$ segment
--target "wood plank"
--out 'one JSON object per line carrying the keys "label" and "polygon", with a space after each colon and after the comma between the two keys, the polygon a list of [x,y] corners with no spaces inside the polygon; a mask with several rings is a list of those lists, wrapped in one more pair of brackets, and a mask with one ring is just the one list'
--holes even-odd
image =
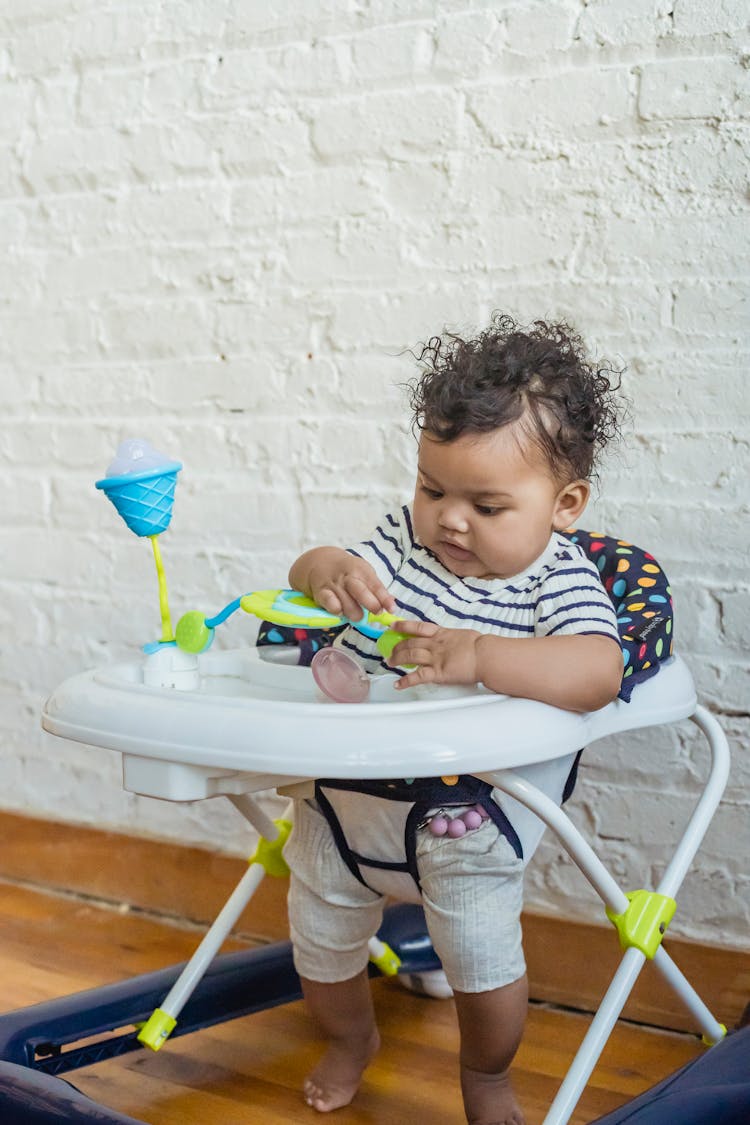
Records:
{"label": "wood plank", "polygon": [[[0,812],[0,878],[83,895],[203,927],[215,916],[246,869],[243,860],[202,849]],[[595,1010],[622,956],[612,927],[524,912],[524,944],[529,970],[531,996],[536,1000],[587,1012]],[[740,950],[669,938],[664,944],[720,1022],[734,1026],[750,997],[750,949]],[[676,1030],[693,1030],[691,1019],[653,966],[647,964],[625,1010],[628,1019]],[[285,880],[265,878],[235,929],[237,937],[254,944],[287,937]]]}
{"label": "wood plank", "polygon": [[[182,1125],[189,1120],[206,1125],[243,1125],[261,1118],[268,1125],[292,1125],[321,1119],[303,1105],[299,1090],[304,1076],[312,1067],[320,1049],[300,1003],[292,1003],[171,1041],[158,1053],[143,1051],[70,1073],[73,1084],[100,1102],[154,1125]],[[24,1005],[149,971],[188,956],[196,942],[196,928],[24,887],[0,885],[0,987],[6,1008]],[[367,1125],[429,1120],[432,1125],[455,1125],[462,1117],[457,1065],[458,1039],[453,1002],[426,999],[405,991],[395,980],[377,980],[372,984],[384,1046],[367,1073],[354,1105],[335,1113],[339,1125]],[[572,1125],[582,1125],[667,1075],[702,1050],[695,1038],[620,1024],[614,1033],[575,1114]],[[540,1125],[589,1021],[585,1017],[531,1004],[526,1033],[513,1071],[529,1125]]]}
{"label": "wood plank", "polygon": [[[90,901],[38,892],[12,885],[0,884],[0,978],[3,982],[2,1008],[8,1010],[166,967],[189,958],[204,932],[199,928],[165,924],[159,920],[136,913],[97,906]],[[225,950],[247,947],[247,943],[234,939],[226,943]],[[17,971],[18,964],[25,966],[22,976]]]}
{"label": "wood plank", "polygon": [[[527,913],[524,917],[524,947],[528,963],[532,995],[537,999],[584,1011],[595,1010],[615,971],[622,955],[616,934],[611,927]],[[737,1023],[750,996],[750,951],[712,946],[679,938],[667,938],[663,945],[719,1021],[730,1027]],[[643,1023],[675,1030],[695,1030],[692,1019],[654,966],[647,962],[624,1010],[624,1017]]]}
{"label": "wood plank", "polygon": [[[79,894],[201,924],[213,920],[247,867],[244,860],[203,849],[93,828],[0,812],[0,878]],[[261,885],[253,908],[244,914],[237,929],[261,940],[276,940],[287,936],[285,900],[286,881],[268,878]]]}

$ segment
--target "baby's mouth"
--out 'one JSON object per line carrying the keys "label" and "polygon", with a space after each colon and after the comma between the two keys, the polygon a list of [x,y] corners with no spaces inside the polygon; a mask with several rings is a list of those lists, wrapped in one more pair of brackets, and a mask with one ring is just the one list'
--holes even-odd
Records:
{"label": "baby's mouth", "polygon": [[448,541],[442,541],[439,545],[440,549],[449,559],[459,562],[465,562],[474,558],[473,552],[466,549],[455,543]]}

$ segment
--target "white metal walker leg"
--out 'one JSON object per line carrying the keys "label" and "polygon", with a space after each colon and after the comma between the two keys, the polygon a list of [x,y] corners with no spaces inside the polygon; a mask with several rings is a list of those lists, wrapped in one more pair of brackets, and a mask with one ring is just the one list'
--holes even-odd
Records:
{"label": "white metal walker leg", "polygon": [[[544,1121],[544,1125],[566,1125],[595,1066],[647,958],[641,949],[631,945],[626,951]],[[552,800],[521,776],[510,770],[493,775],[495,784],[535,813],[552,830],[613,915],[623,915],[629,909],[630,901],[562,809]],[[727,781],[729,769],[729,751],[725,736],[716,720],[700,705],[691,717],[707,738],[711,753],[710,771],[702,794],[655,894],[672,899],[680,886],[717,808]],[[707,1043],[716,1043],[725,1035],[727,1029],[717,1021],[662,946],[658,945],[653,955],[654,963],[694,1017]]]}
{"label": "white metal walker leg", "polygon": [[[261,838],[258,849],[249,862],[249,867],[211,925],[160,1007],[155,1010],[138,1033],[138,1041],[156,1051],[164,1044],[175,1027],[180,1013],[222,946],[268,871],[279,876],[287,873],[279,851],[288,836],[294,802],[289,802],[282,817],[277,822],[270,819],[251,796],[227,794],[228,798],[256,830]],[[396,975],[400,963],[399,958],[387,944],[373,936],[369,942],[370,958],[384,975]]]}
{"label": "white metal walker leg", "polygon": [[249,902],[269,868],[263,861],[264,846],[270,845],[273,851],[280,852],[280,846],[288,834],[292,805],[290,801],[281,819],[272,821],[250,795],[227,795],[234,805],[259,833],[261,842],[246,871],[162,1003],[140,1030],[137,1040],[156,1051],[164,1044],[174,1028],[180,1013]]}

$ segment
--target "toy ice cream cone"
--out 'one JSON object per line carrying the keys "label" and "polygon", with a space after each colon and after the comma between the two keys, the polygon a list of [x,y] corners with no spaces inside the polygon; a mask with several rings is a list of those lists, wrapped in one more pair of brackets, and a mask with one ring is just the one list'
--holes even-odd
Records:
{"label": "toy ice cream cone", "polygon": [[106,477],[96,482],[96,487],[104,491],[128,527],[139,537],[148,537],[162,533],[171,521],[177,474],[183,466],[178,462],[169,462],[163,466],[145,471]]}
{"label": "toy ice cream cone", "polygon": [[157,572],[162,626],[161,643],[172,643],[174,639],[169,611],[166,584],[157,537],[168,528],[172,515],[177,476],[182,467],[181,463],[167,458],[152,448],[149,443],[139,439],[129,439],[121,444],[106,476],[96,482],[96,488],[102,490],[112,503],[130,530],[140,537],[147,537],[151,540]]}

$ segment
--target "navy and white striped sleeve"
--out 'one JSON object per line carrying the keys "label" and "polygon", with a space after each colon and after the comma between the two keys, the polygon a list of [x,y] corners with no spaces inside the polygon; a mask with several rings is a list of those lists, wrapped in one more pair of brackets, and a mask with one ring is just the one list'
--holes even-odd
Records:
{"label": "navy and white striped sleeve", "polygon": [[371,564],[381,582],[389,588],[402,565],[411,545],[410,524],[405,510],[401,509],[387,514],[380,522],[371,535],[365,540],[348,549],[350,553],[362,558]]}
{"label": "navy and white striped sleeve", "polygon": [[620,641],[614,608],[595,566],[583,557],[573,557],[563,566],[552,571],[544,580],[538,596],[535,618],[535,632],[536,636],[561,635],[599,634],[611,637],[620,645]]}

